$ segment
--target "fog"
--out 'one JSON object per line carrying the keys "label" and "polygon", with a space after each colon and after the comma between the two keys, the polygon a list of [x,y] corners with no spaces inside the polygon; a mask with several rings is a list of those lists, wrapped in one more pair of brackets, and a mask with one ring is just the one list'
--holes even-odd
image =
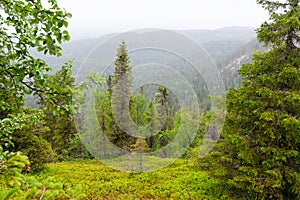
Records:
{"label": "fog", "polygon": [[157,28],[183,30],[184,29],[213,29],[231,26],[244,26],[259,27],[261,23],[267,19],[267,12],[257,5],[255,0],[165,0],[78,0],[58,0],[60,6],[65,8],[69,12],[74,15],[70,21],[69,30],[73,40],[90,37],[94,37],[114,32],[121,32],[144,28]]}

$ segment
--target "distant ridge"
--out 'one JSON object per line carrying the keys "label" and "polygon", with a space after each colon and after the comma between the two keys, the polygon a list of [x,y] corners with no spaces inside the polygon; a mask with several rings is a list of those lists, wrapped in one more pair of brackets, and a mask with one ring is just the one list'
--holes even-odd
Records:
{"label": "distant ridge", "polygon": [[[231,27],[226,27],[215,29],[200,29],[176,30],[192,39],[204,48],[209,54],[219,69],[224,72],[227,70],[227,79],[231,79],[228,74],[236,76],[236,70],[240,68],[239,64],[243,63],[251,59],[253,49],[261,47],[257,42],[255,32],[253,27],[240,27],[235,26]],[[51,66],[55,72],[66,60],[73,60],[73,72],[75,74],[87,56],[95,47],[116,34],[118,33],[113,33],[111,34],[107,34],[100,37],[75,40],[62,45],[63,56],[58,58],[38,54],[35,56],[41,57]]]}

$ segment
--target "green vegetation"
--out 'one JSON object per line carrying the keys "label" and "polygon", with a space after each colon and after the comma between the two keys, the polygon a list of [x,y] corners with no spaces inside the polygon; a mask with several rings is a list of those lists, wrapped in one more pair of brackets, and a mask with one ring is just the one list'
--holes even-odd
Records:
{"label": "green vegetation", "polygon": [[[72,72],[72,63],[68,61],[53,73],[44,60],[32,56],[34,51],[55,56],[61,56],[61,43],[71,38],[66,30],[68,24],[67,20],[71,15],[58,7],[56,0],[49,0],[46,7],[38,0],[1,0],[0,5],[0,163],[0,199],[7,199],[300,199],[300,68],[300,5],[299,0],[273,1],[257,0],[257,3],[270,12],[270,20],[264,23],[257,31],[258,40],[268,46],[268,51],[254,53],[252,61],[239,70],[242,80],[241,87],[229,89],[225,103],[221,97],[211,97],[215,103],[227,106],[225,125],[220,139],[207,157],[203,158],[218,138],[218,125],[210,122],[214,114],[216,123],[222,115],[221,110],[211,110],[209,92],[202,81],[194,87],[202,110],[195,114],[187,107],[179,108],[175,95],[166,88],[159,86],[137,88],[138,92],[132,94],[133,83],[132,68],[124,40],[117,49],[113,72],[104,79],[96,73],[91,73],[83,84],[76,84]],[[85,121],[81,111],[86,112],[88,117],[95,117],[94,123],[103,131],[104,136],[99,134],[99,130]],[[121,172],[106,166],[95,159],[99,154],[105,164],[119,164],[119,169],[130,172]],[[183,69],[192,82],[199,78],[192,70]],[[176,161],[167,167],[152,172],[140,173],[171,162]],[[90,91],[95,102],[86,105],[82,103],[89,98],[86,90]],[[120,149],[117,155],[107,146],[110,141]],[[36,99],[34,106],[25,106],[26,99]],[[147,89],[155,92],[155,96],[150,98],[144,93]],[[216,51],[214,55],[218,61],[226,59]],[[79,122],[75,128],[73,113],[78,114]],[[89,139],[90,145],[86,147],[80,142],[85,139]],[[228,78],[225,80],[237,86],[236,81]],[[153,156],[158,149],[163,149],[159,156]],[[87,149],[99,153],[91,156]],[[133,156],[132,162],[122,162]],[[175,161],[175,154],[182,157]],[[170,144],[169,150],[163,148]],[[215,49],[212,43],[210,49]]]}
{"label": "green vegetation", "polygon": [[[167,89],[162,87],[153,88],[157,91],[153,100],[148,100],[143,93],[143,88],[140,88],[141,91],[136,95],[131,94],[132,84],[133,79],[132,74],[132,69],[126,47],[126,43],[123,41],[117,50],[116,59],[114,63],[115,67],[114,73],[109,75],[107,80],[103,80],[98,74],[91,73],[88,78],[90,87],[93,88],[93,95],[95,99],[96,116],[101,129],[112,143],[125,150],[131,152],[136,152],[137,147],[135,145],[143,143],[144,148],[149,150],[142,152],[149,152],[154,151],[166,145],[171,141],[178,131],[178,127],[181,122],[181,118],[180,111],[171,108],[169,104],[169,93]],[[84,128],[83,136],[93,135],[94,129]],[[141,138],[133,137],[135,135],[142,135],[148,138],[142,142]],[[95,146],[101,146],[99,151],[111,151],[96,143]],[[107,88],[103,89],[103,84],[107,85]],[[175,114],[177,117],[177,121],[175,121]],[[134,123],[131,123],[131,118]],[[88,110],[83,112],[89,112]]]}
{"label": "green vegetation", "polygon": [[[228,199],[220,193],[221,186],[217,181],[209,177],[208,172],[196,171],[192,163],[186,165],[185,161],[180,159],[168,167],[156,171],[136,174],[117,171],[106,166],[95,160],[87,161],[89,160],[82,161],[47,164],[43,170],[34,176],[42,180],[46,180],[49,176],[62,184],[65,191],[68,191],[76,185],[80,188],[81,193],[85,194],[85,199],[213,199]],[[5,194],[5,189],[0,192],[0,199],[4,192]],[[61,193],[56,197],[59,198],[64,193]],[[21,198],[19,196],[15,196],[15,199]]]}
{"label": "green vegetation", "polygon": [[[60,188],[49,179],[39,182],[23,174],[30,170],[40,170],[44,163],[56,160],[58,154],[62,153],[61,146],[57,148],[57,141],[54,136],[50,138],[46,136],[54,130],[60,130],[56,137],[59,136],[65,141],[59,141],[65,143],[71,137],[72,132],[67,132],[68,137],[64,136],[63,131],[66,127],[63,123],[71,122],[71,116],[74,106],[72,99],[75,89],[74,80],[71,76],[72,72],[71,62],[67,62],[53,75],[48,74],[51,70],[43,60],[33,56],[31,52],[36,51],[55,56],[61,56],[61,48],[59,44],[70,39],[70,37],[66,29],[68,25],[67,19],[72,15],[59,8],[55,0],[49,0],[47,8],[44,7],[41,1],[20,0],[4,0],[0,2],[0,9],[1,13],[0,18],[0,75],[0,176],[5,178],[6,185],[10,187],[7,194],[0,197],[7,198],[15,194],[19,194],[28,199],[37,198],[37,194],[42,199],[56,196],[56,190]],[[39,104],[37,109],[25,108],[25,98],[30,95],[37,97]],[[60,119],[59,123],[64,128],[53,127],[49,120],[54,116]],[[35,191],[46,188],[39,194]]]}
{"label": "green vegetation", "polygon": [[215,174],[226,184],[234,188],[236,198],[255,199],[300,199],[300,109],[300,95],[299,91],[300,85],[300,49],[295,45],[299,44],[300,38],[298,34],[300,29],[300,11],[299,0],[290,0],[284,3],[259,0],[258,2],[270,12],[271,21],[264,23],[258,31],[258,39],[272,48],[266,52],[258,52],[254,55],[252,63],[243,65],[239,73],[244,77],[241,87],[237,89],[231,89],[227,94],[227,117],[222,137],[215,151],[211,154],[210,161],[215,168]]}

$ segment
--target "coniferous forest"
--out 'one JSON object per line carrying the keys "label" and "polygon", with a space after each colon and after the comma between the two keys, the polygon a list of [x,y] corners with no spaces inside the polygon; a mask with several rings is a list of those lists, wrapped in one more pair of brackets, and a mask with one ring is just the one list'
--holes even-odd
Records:
{"label": "coniferous forest", "polygon": [[[206,48],[224,84],[224,93],[217,96],[213,95],[216,89],[205,83],[205,78],[198,76],[194,68],[184,67],[183,62],[161,52],[158,56],[150,49],[143,53],[132,53],[125,38],[114,47],[113,61],[103,74],[93,68],[98,57],[90,62],[87,71],[80,71],[80,64],[84,59],[83,50],[100,41],[84,40],[66,44],[71,39],[68,28],[72,14],[59,6],[56,0],[49,0],[47,5],[39,0],[0,0],[0,199],[201,199],[258,199],[295,200],[300,199],[300,0],[255,0],[267,12],[270,18],[255,29],[255,34],[247,30],[223,30],[209,33],[192,31],[183,32]],[[137,87],[133,64],[136,56],[145,61],[163,60],[162,63],[172,63],[177,71],[186,76],[188,81],[193,83],[194,96],[185,91],[182,99],[173,90],[162,84],[141,85]],[[183,82],[177,81],[175,87],[180,91],[184,91]],[[75,48],[74,58],[68,57]],[[167,78],[157,78],[158,83]],[[152,73],[146,71],[149,77],[153,77]],[[156,74],[163,73],[157,69]]]}

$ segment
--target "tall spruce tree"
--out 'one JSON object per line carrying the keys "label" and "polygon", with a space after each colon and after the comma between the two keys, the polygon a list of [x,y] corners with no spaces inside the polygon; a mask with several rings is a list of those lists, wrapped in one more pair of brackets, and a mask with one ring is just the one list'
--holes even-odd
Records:
{"label": "tall spruce tree", "polygon": [[223,133],[215,152],[211,154],[214,159],[213,163],[220,168],[216,171],[234,190],[234,194],[240,199],[300,199],[300,90],[300,51],[299,47],[300,39],[299,35],[300,27],[300,9],[299,0],[276,1],[258,0],[257,3],[270,12],[270,20],[264,23],[257,31],[258,39],[270,47],[269,51],[255,53],[252,63],[243,65],[239,72],[243,78],[243,83],[239,89],[231,89],[227,95],[227,106],[228,112]]}
{"label": "tall spruce tree", "polygon": [[135,127],[131,127],[130,124],[129,102],[130,102],[132,85],[133,78],[132,73],[132,67],[130,66],[130,62],[126,47],[126,42],[122,41],[117,50],[116,59],[114,63],[115,67],[115,71],[113,76],[112,85],[112,92],[113,90],[112,99],[112,107],[114,122],[112,134],[113,142],[117,145],[121,147],[126,149],[130,149],[130,146],[135,143],[135,139],[129,135],[133,133]]}

